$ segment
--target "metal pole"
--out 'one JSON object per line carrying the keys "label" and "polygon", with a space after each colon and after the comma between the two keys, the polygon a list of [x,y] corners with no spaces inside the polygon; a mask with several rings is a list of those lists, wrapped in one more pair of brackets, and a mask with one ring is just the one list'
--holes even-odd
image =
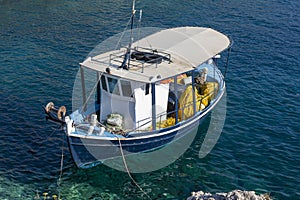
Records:
{"label": "metal pole", "polygon": [[136,11],[135,8],[135,0],[133,0],[132,7],[132,12],[131,21],[131,25],[130,30],[131,28],[130,37],[130,41],[128,50],[127,55],[128,53],[128,65],[127,67],[129,70],[130,66],[131,52],[131,48],[133,41],[133,33],[134,17]]}
{"label": "metal pole", "polygon": [[195,89],[195,83],[194,79],[195,75],[194,74],[195,70],[193,70],[192,73],[192,88],[193,102],[193,111],[195,116],[196,112],[196,104]]}
{"label": "metal pole", "polygon": [[101,102],[101,94],[100,90],[101,86],[100,85],[101,73],[99,72],[97,72],[97,83],[98,81],[97,86],[97,94],[96,92],[97,96],[97,108],[99,105],[99,109],[98,111],[95,107],[96,111],[97,116],[99,122],[100,120],[100,114],[101,106],[100,108]]}
{"label": "metal pole", "polygon": [[81,109],[84,111],[86,111],[86,91],[85,86],[84,71],[83,66],[80,67],[81,78],[82,92],[83,103],[84,107]]}
{"label": "metal pole", "polygon": [[231,45],[228,49],[227,57],[226,62],[225,70],[224,75],[224,81],[226,78],[227,72],[229,61],[229,57],[231,49]]}
{"label": "metal pole", "polygon": [[156,130],[156,102],[155,98],[156,100],[155,89],[155,83],[151,83],[152,103],[152,129],[155,130]]}
{"label": "metal pole", "polygon": [[101,73],[99,72],[97,72],[97,83],[98,81],[97,88],[97,104],[100,104],[101,100],[100,87],[100,83]]}
{"label": "metal pole", "polygon": [[178,122],[178,87],[177,80],[177,76],[175,76],[174,79],[174,85],[175,99],[175,124],[179,123]]}

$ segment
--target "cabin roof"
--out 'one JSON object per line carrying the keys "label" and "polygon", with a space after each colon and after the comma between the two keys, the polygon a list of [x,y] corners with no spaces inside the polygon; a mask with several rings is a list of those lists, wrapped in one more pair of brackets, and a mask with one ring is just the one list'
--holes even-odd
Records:
{"label": "cabin roof", "polygon": [[164,52],[171,55],[171,62],[165,61],[159,64],[151,63],[141,63],[140,61],[130,60],[130,70],[123,69],[119,69],[123,58],[120,56],[126,54],[126,48],[122,48],[118,50],[108,52],[92,57],[88,57],[84,62],[80,63],[83,66],[99,72],[103,72],[106,73],[106,68],[109,67],[112,75],[136,81],[150,83],[165,79],[191,70],[228,48],[230,44],[229,38],[223,34],[210,28],[196,27],[180,27],[160,31],[146,37],[132,44],[132,49],[142,47]]}

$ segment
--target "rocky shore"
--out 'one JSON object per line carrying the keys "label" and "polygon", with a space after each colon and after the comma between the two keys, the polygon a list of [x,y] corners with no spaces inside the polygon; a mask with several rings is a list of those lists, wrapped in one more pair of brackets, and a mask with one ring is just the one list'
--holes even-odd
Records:
{"label": "rocky shore", "polygon": [[258,195],[253,191],[248,191],[234,190],[227,193],[219,193],[213,194],[209,193],[205,193],[202,191],[194,192],[193,191],[191,196],[186,199],[188,200],[271,200],[271,198],[269,194],[262,194]]}

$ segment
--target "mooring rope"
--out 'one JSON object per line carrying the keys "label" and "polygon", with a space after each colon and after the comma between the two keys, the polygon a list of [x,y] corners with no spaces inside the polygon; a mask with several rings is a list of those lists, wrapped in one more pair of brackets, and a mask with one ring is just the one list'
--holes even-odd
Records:
{"label": "mooring rope", "polygon": [[64,153],[64,133],[63,135],[62,141],[61,152],[61,157],[60,168],[60,172],[59,177],[57,181],[58,189],[58,199],[60,199],[61,193],[60,189],[61,185],[61,182],[63,169]]}
{"label": "mooring rope", "polygon": [[47,143],[51,137],[55,132],[61,128],[61,124],[59,127],[54,129],[47,137],[47,138],[40,141],[39,140],[38,146],[44,145],[46,141]]}
{"label": "mooring rope", "polygon": [[124,154],[122,147],[121,140],[122,139],[118,138],[120,149],[124,165],[128,175],[136,186],[141,190],[139,191],[141,191],[145,194],[148,199],[152,200],[150,196],[144,191],[134,179],[131,174],[127,165]]}

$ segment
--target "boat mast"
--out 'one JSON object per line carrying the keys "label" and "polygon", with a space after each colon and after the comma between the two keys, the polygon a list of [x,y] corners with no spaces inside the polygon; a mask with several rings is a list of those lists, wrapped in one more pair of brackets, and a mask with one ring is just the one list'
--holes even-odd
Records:
{"label": "boat mast", "polygon": [[[130,61],[131,50],[131,46],[133,42],[133,23],[135,11],[135,0],[133,0],[132,5],[131,23],[130,28],[130,39],[128,47],[124,57],[124,59],[120,67],[119,68],[127,69],[127,70],[129,69]],[[127,66],[126,64],[127,62]]]}
{"label": "boat mast", "polygon": [[130,41],[128,49],[129,49],[128,52],[128,70],[130,66],[131,48],[133,41],[133,32],[134,16],[136,11],[135,8],[135,0],[133,0],[132,7],[132,12],[131,21],[131,25],[130,30],[131,28],[130,37]]}
{"label": "boat mast", "polygon": [[[136,11],[135,8],[135,0],[133,0],[132,7],[131,24],[130,30],[131,28],[130,36],[130,40],[127,51],[126,52],[124,59],[120,67],[119,68],[127,69],[128,70],[130,66],[130,62],[131,48],[133,41],[133,32],[134,16]],[[127,66],[126,64],[127,62]]]}

